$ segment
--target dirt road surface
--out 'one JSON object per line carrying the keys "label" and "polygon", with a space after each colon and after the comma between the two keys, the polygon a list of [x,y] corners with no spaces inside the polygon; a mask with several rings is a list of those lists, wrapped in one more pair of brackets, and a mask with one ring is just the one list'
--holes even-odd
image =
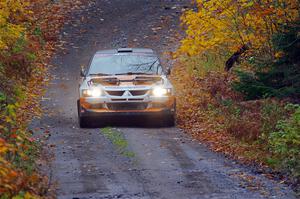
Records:
{"label": "dirt road surface", "polygon": [[[273,198],[294,198],[292,191],[287,187],[252,172],[247,168],[210,151],[209,149],[190,138],[177,128],[150,128],[134,125],[141,122],[133,118],[111,123],[112,128],[102,129],[98,128],[82,129],[78,128],[76,101],[78,97],[78,87],[80,66],[88,63],[89,59],[96,50],[126,46],[137,47],[150,47],[161,53],[169,47],[170,38],[179,28],[179,17],[183,9],[190,6],[190,0],[98,0],[86,6],[82,11],[75,13],[70,23],[66,25],[60,39],[66,42],[66,50],[59,50],[53,60],[55,67],[52,71],[54,78],[43,101],[44,108],[49,114],[35,124],[49,130],[50,136],[48,142],[52,149],[55,157],[50,167],[51,184],[57,184],[57,197],[63,199],[86,199],[90,198],[101,199],[119,198],[142,199],[160,198],[173,199],[218,198],[222,199]],[[117,145],[121,142],[122,146]]]}

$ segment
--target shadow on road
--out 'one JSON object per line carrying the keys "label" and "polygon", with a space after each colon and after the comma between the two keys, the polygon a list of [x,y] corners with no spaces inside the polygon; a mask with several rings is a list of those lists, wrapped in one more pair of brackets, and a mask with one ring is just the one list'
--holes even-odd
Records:
{"label": "shadow on road", "polygon": [[157,128],[168,127],[172,127],[165,124],[161,118],[157,117],[151,117],[123,116],[122,117],[118,116],[120,117],[100,118],[95,118],[91,119],[89,124],[89,128],[101,128],[110,126],[119,127],[126,127],[145,128]]}

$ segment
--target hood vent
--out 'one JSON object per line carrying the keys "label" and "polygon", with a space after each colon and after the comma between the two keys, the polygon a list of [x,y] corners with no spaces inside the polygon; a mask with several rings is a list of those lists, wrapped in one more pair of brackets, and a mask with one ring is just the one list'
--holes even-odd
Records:
{"label": "hood vent", "polygon": [[120,48],[116,51],[119,53],[132,53],[133,51],[133,49],[131,48]]}

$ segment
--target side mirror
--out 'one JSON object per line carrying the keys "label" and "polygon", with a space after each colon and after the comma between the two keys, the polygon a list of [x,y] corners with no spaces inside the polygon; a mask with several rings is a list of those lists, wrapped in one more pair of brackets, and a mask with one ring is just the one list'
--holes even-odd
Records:
{"label": "side mirror", "polygon": [[169,66],[166,70],[166,75],[169,75],[167,76],[171,75],[171,70]]}
{"label": "side mirror", "polygon": [[81,77],[85,77],[86,75],[85,76],[85,71],[84,66],[81,66],[80,75]]}

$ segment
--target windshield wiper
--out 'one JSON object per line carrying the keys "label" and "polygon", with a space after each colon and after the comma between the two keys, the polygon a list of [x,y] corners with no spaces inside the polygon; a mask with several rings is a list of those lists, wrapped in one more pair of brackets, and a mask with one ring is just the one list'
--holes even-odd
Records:
{"label": "windshield wiper", "polygon": [[[157,58],[154,62],[139,64],[141,65],[135,65],[137,66],[136,70],[138,70],[141,68],[139,67],[144,67],[146,65],[147,68],[148,66],[147,72],[152,71],[153,66],[160,60],[158,59]],[[156,67],[156,74],[158,74],[158,70],[160,66],[160,65]]]}
{"label": "windshield wiper", "polygon": [[114,75],[152,75],[152,73],[138,72],[127,72],[125,73],[119,73]]}
{"label": "windshield wiper", "polygon": [[111,76],[113,74],[100,73],[96,73],[94,74],[90,74],[88,75],[95,76]]}

